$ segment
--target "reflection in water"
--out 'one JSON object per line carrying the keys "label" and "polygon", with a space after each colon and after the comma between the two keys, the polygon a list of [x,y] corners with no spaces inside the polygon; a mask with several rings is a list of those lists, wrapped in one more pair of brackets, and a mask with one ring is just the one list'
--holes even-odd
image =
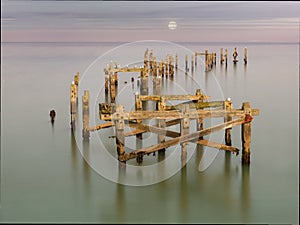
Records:
{"label": "reflection in water", "polygon": [[118,218],[117,218],[119,223],[122,222],[126,221],[126,207],[125,190],[126,186],[125,186],[120,183],[124,183],[124,178],[126,174],[126,163],[120,162],[118,162],[119,166],[118,164],[119,169],[118,170],[118,174],[119,184],[117,184],[116,199],[115,197],[116,201],[115,201],[117,212]]}
{"label": "reflection in water", "polygon": [[[83,166],[82,164],[84,180],[85,189],[87,196],[86,194],[87,199],[91,199],[90,198],[91,191],[90,193],[91,184],[90,186],[91,180],[91,169],[88,163],[86,163],[90,161],[90,145],[89,141],[84,141],[82,142],[83,148],[83,156],[85,160],[82,160]],[[86,202],[88,202],[87,200]]]}
{"label": "reflection in water", "polygon": [[189,210],[190,212],[189,205],[189,191],[187,181],[187,166],[184,166],[181,170],[181,174],[180,193],[180,207],[178,207],[180,218],[182,223],[187,222],[189,218]]}
{"label": "reflection in water", "polygon": [[246,220],[250,220],[249,213],[251,208],[250,201],[250,178],[249,180],[250,174],[250,165],[242,165],[242,172],[241,183],[242,181],[241,188],[241,201],[242,215]]}
{"label": "reflection in water", "polygon": [[[77,171],[78,162],[77,159],[77,151],[79,151],[77,145],[75,137],[73,132],[70,133],[71,146],[70,144],[71,148],[71,159],[72,171]],[[75,178],[77,175],[78,174],[75,174]]]}

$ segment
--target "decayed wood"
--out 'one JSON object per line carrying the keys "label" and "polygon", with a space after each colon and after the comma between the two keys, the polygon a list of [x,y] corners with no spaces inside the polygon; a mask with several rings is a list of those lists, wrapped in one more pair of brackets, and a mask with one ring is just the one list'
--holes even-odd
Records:
{"label": "decayed wood", "polygon": [[106,122],[106,123],[98,125],[93,127],[89,127],[88,130],[90,131],[94,131],[110,127],[114,126],[114,122]]}
{"label": "decayed wood", "polygon": [[[159,119],[166,119],[170,118],[170,119],[174,118],[175,119],[182,118],[182,116],[179,112],[174,110],[175,111],[139,111],[125,112],[124,115],[124,120],[135,120],[150,119],[154,118]],[[232,109],[231,111],[223,110],[191,110],[190,113],[190,119],[195,119],[199,117],[206,118],[222,117],[227,116],[235,117],[242,116],[245,114],[244,110],[240,109]],[[259,115],[259,109],[251,109],[251,113],[253,117]],[[105,118],[115,119],[115,114],[111,115],[109,115]]]}
{"label": "decayed wood", "polygon": [[[182,117],[180,124],[180,132],[181,136],[187,135],[189,133],[190,127],[190,120],[189,116],[190,110],[189,105],[184,105],[181,107],[182,115],[183,119]],[[182,142],[181,145],[181,160],[182,166],[184,166],[186,165],[187,153],[187,142]]]}
{"label": "decayed wood", "polygon": [[231,146],[226,146],[228,145],[221,144],[214,142],[206,140],[202,139],[204,140],[198,140],[197,143],[198,144],[204,145],[210,147],[216,148],[222,150],[233,152],[237,154],[239,153],[239,149]]}
{"label": "decayed wood", "polygon": [[[229,146],[231,146],[232,145],[231,140],[231,128],[225,130],[225,144]],[[224,108],[227,112],[228,111],[232,110],[232,104],[231,100],[227,99],[228,100],[224,101]],[[227,115],[227,116],[224,117],[224,122],[227,122],[232,120],[232,117]]]}
{"label": "decayed wood", "polygon": [[124,128],[123,108],[123,106],[121,105],[117,105],[116,107],[116,111],[117,119],[113,122],[115,123],[116,141],[117,148],[118,158],[123,156],[125,153],[124,147],[125,143]]}
{"label": "decayed wood", "polygon": [[245,164],[249,164],[250,162],[250,151],[251,133],[251,128],[252,112],[249,102],[245,102],[244,104],[243,102],[242,108],[245,112],[246,116],[250,121],[250,122],[242,124],[241,130],[242,134],[242,163]]}
{"label": "decayed wood", "polygon": [[167,127],[179,124],[180,123],[180,119],[176,119],[172,120],[166,121],[166,127]]}
{"label": "decayed wood", "polygon": [[88,131],[89,125],[89,92],[88,90],[84,90],[84,95],[82,97],[82,108],[83,126],[82,135],[84,140],[88,140],[90,136],[89,129]]}
{"label": "decayed wood", "polygon": [[134,151],[130,153],[124,154],[124,156],[119,158],[120,161],[126,161],[130,159],[134,158],[139,154],[148,154],[159,150],[165,148],[169,147],[189,141],[196,140],[201,136],[204,136],[209,134],[213,132],[216,132],[220,130],[229,128],[234,126],[241,125],[241,124],[246,122],[244,118],[246,118],[243,116],[239,118],[238,119],[209,128],[204,129],[201,131],[194,132],[190,134],[188,134],[175,138],[172,139],[159,144],[155,145],[142,149]]}
{"label": "decayed wood", "polygon": [[139,95],[140,100],[143,101],[150,101],[148,100],[155,101],[161,101],[162,97],[163,98],[166,100],[197,100],[201,99],[203,100],[207,100],[211,97],[202,94],[200,95]]}

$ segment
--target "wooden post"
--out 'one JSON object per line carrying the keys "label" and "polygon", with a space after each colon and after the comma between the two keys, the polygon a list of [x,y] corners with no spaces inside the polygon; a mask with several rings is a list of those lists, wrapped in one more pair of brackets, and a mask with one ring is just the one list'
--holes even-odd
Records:
{"label": "wooden post", "polygon": [[[198,120],[197,118],[196,123],[197,131],[199,131],[203,130],[203,119],[202,117],[198,117]],[[197,89],[196,92],[196,96],[201,96],[202,94],[200,89]],[[196,101],[198,103],[203,102],[203,99],[200,99]],[[203,140],[203,136],[198,138],[200,139],[198,140]]]}
{"label": "wooden post", "polygon": [[73,131],[75,129],[75,125],[77,110],[77,94],[78,96],[77,90],[78,90],[76,85],[75,82],[72,82],[70,90],[70,106],[71,122],[71,127]]}
{"label": "wooden post", "polygon": [[169,58],[167,54],[166,59],[164,65],[165,63],[165,72],[167,78],[169,75],[169,65],[170,61],[169,63]]}
{"label": "wooden post", "polygon": [[192,71],[194,71],[195,57],[195,55],[192,55],[191,60],[191,67]]}
{"label": "wooden post", "polygon": [[228,49],[225,49],[225,64],[227,67],[228,59]]}
{"label": "wooden post", "polygon": [[174,58],[172,54],[170,57],[170,66],[169,64],[170,72],[170,76],[173,77],[174,75]]}
{"label": "wooden post", "polygon": [[214,65],[216,65],[216,54],[217,56],[216,52],[211,53],[213,54],[213,60],[212,60]]}
{"label": "wooden post", "polygon": [[178,54],[176,53],[175,66],[176,71],[178,68]]}
{"label": "wooden post", "polygon": [[105,93],[107,94],[108,93],[109,85],[109,76],[107,72],[105,72]]}
{"label": "wooden post", "polygon": [[88,90],[84,90],[84,95],[82,97],[82,106],[83,124],[83,128],[82,132],[83,140],[89,140],[90,135],[89,130],[89,92]]}
{"label": "wooden post", "polygon": [[116,71],[114,74],[114,78],[115,86],[118,86],[118,73]]}
{"label": "wooden post", "polygon": [[195,67],[197,67],[197,53],[195,53]]}
{"label": "wooden post", "polygon": [[207,72],[209,69],[209,63],[208,54],[208,50],[205,50],[205,71]]}
{"label": "wooden post", "polygon": [[150,73],[153,77],[154,73],[153,71],[154,69],[154,62],[153,49],[151,49],[149,57],[150,61],[149,63],[150,67]]}
{"label": "wooden post", "polygon": [[186,53],[185,60],[185,69],[187,73],[188,70],[188,55]]}
{"label": "wooden post", "polygon": [[[166,101],[162,96],[159,102],[158,100],[157,107],[158,105],[158,110],[160,111],[164,111],[166,106]],[[164,119],[160,119],[156,120],[158,121],[158,128],[163,128],[163,130],[166,126],[166,120]],[[165,136],[166,138],[165,134],[160,134],[162,133],[158,134],[158,143],[162,143],[165,142]],[[159,149],[159,154],[164,154],[165,152],[165,148],[160,150]]]}
{"label": "wooden post", "polygon": [[155,56],[154,58],[153,61],[154,59],[153,63],[153,67],[152,72],[153,70],[153,76],[156,77],[157,77],[157,64]]}
{"label": "wooden post", "polygon": [[110,91],[111,103],[114,103],[115,101],[116,94],[115,79],[115,74],[114,76],[111,72],[109,75],[110,87]]}
{"label": "wooden post", "polygon": [[233,61],[235,65],[238,61],[237,56],[238,56],[237,49],[235,46],[233,56]]}
{"label": "wooden post", "polygon": [[123,112],[124,114],[123,106],[121,105],[116,105],[116,119],[114,120],[115,124],[116,140],[117,149],[118,159],[120,161],[122,161],[122,157],[124,156],[125,152],[124,147],[125,143],[124,128],[124,117]]}
{"label": "wooden post", "polygon": [[[225,129],[225,144],[229,146],[232,146],[231,137],[231,129],[233,128],[227,128],[229,129]],[[227,98],[224,102],[224,107],[223,105],[224,110],[229,111],[233,110],[232,109],[232,103],[230,98]],[[232,117],[230,116],[225,116],[224,118],[224,122],[228,122],[232,120]]]}
{"label": "wooden post", "polygon": [[220,64],[223,64],[224,60],[223,53],[223,48],[221,48],[220,51]]}
{"label": "wooden post", "polygon": [[[135,110],[138,111],[142,111],[142,102],[140,98],[140,96],[141,95],[137,94],[135,96]],[[141,139],[142,139],[142,133],[138,133],[140,134],[136,134],[136,138]],[[136,120],[136,121],[138,124],[142,123],[142,120]]]}
{"label": "wooden post", "polygon": [[163,78],[165,73],[164,72],[164,63],[165,62],[161,61],[161,75]]}
{"label": "wooden post", "polygon": [[142,77],[144,77],[148,76],[149,71],[148,62],[148,48],[145,52],[144,57],[144,62],[143,73]]}
{"label": "wooden post", "polygon": [[248,120],[248,122],[244,123],[241,125],[242,139],[242,164],[250,164],[250,151],[251,133],[251,127],[252,113],[251,109],[250,104],[249,102],[244,102],[242,106],[243,111],[244,109],[245,116],[245,120]]}
{"label": "wooden post", "polygon": [[[184,104],[183,106],[182,104],[182,110],[183,118],[181,119],[180,128],[180,133],[181,135],[185,135],[189,133],[190,125],[190,119],[189,117],[190,109],[188,104]],[[183,168],[186,164],[187,154],[187,146],[188,142],[185,142],[181,144],[182,151],[181,154],[181,158],[182,166]]]}
{"label": "wooden post", "polygon": [[247,51],[248,53],[246,46],[244,49],[244,64],[247,64],[247,57],[248,59],[247,54],[248,54]]}

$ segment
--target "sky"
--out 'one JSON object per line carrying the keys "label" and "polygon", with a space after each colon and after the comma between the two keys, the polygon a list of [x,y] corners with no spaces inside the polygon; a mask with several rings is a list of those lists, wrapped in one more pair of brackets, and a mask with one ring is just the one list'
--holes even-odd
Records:
{"label": "sky", "polygon": [[[160,40],[178,42],[294,42],[299,43],[300,17],[300,2],[295,1],[269,2],[238,2],[220,1],[216,2],[188,1],[124,1],[120,2],[116,1],[49,1],[1,0],[1,42],[126,42],[146,40]],[[176,30],[171,30],[167,27],[170,21],[174,21],[178,24]]]}

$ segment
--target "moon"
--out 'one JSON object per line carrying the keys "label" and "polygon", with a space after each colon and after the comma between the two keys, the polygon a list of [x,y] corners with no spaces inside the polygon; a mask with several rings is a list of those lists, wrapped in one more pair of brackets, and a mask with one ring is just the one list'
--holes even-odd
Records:
{"label": "moon", "polygon": [[168,28],[171,30],[175,30],[177,27],[177,23],[174,21],[169,21]]}

